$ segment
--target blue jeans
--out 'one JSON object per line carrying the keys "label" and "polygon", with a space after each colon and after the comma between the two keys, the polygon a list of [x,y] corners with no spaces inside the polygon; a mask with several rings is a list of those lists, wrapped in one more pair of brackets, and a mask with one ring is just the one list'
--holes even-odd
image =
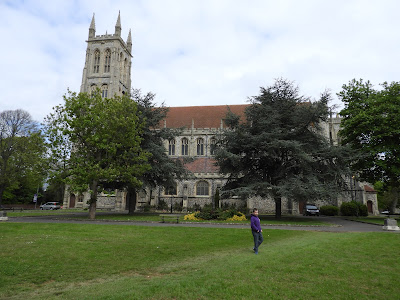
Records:
{"label": "blue jeans", "polygon": [[254,238],[254,249],[255,253],[258,253],[258,247],[262,244],[263,240],[263,236],[261,232],[253,231],[252,229],[252,233]]}

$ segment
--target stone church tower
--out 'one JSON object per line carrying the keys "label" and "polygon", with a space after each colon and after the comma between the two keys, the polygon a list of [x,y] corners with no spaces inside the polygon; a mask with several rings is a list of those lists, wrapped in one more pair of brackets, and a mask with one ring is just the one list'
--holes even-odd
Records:
{"label": "stone church tower", "polygon": [[128,37],[126,43],[121,37],[121,22],[119,13],[115,28],[115,33],[113,34],[96,35],[95,20],[94,14],[89,29],[89,34],[87,42],[85,65],[83,70],[82,81],[80,92],[91,92],[99,88],[103,97],[111,98],[115,95],[119,96],[130,93],[131,87],[131,72],[132,44],[131,31],[129,31]]}

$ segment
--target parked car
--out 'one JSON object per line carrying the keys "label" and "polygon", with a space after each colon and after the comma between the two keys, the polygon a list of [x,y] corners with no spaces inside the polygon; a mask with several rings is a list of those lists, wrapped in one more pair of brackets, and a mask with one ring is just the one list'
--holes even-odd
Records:
{"label": "parked car", "polygon": [[315,205],[311,204],[306,204],[303,210],[303,215],[305,216],[309,216],[313,215],[315,216],[319,216],[319,210]]}
{"label": "parked car", "polygon": [[41,205],[40,208],[42,210],[56,210],[61,208],[61,206],[59,202],[48,202],[46,203]]}

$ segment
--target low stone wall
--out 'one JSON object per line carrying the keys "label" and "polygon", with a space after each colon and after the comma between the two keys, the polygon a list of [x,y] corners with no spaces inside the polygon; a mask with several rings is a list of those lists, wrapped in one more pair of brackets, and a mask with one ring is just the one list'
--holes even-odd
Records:
{"label": "low stone wall", "polygon": [[107,209],[114,210],[116,206],[116,197],[113,195],[109,196],[98,196],[96,206],[99,209]]}

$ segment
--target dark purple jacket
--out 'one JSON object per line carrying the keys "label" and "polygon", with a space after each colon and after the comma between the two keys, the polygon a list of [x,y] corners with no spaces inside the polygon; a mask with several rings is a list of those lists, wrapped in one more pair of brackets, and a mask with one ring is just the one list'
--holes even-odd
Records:
{"label": "dark purple jacket", "polygon": [[251,229],[254,231],[258,231],[260,232],[261,230],[260,219],[256,216],[252,214],[251,215]]}

